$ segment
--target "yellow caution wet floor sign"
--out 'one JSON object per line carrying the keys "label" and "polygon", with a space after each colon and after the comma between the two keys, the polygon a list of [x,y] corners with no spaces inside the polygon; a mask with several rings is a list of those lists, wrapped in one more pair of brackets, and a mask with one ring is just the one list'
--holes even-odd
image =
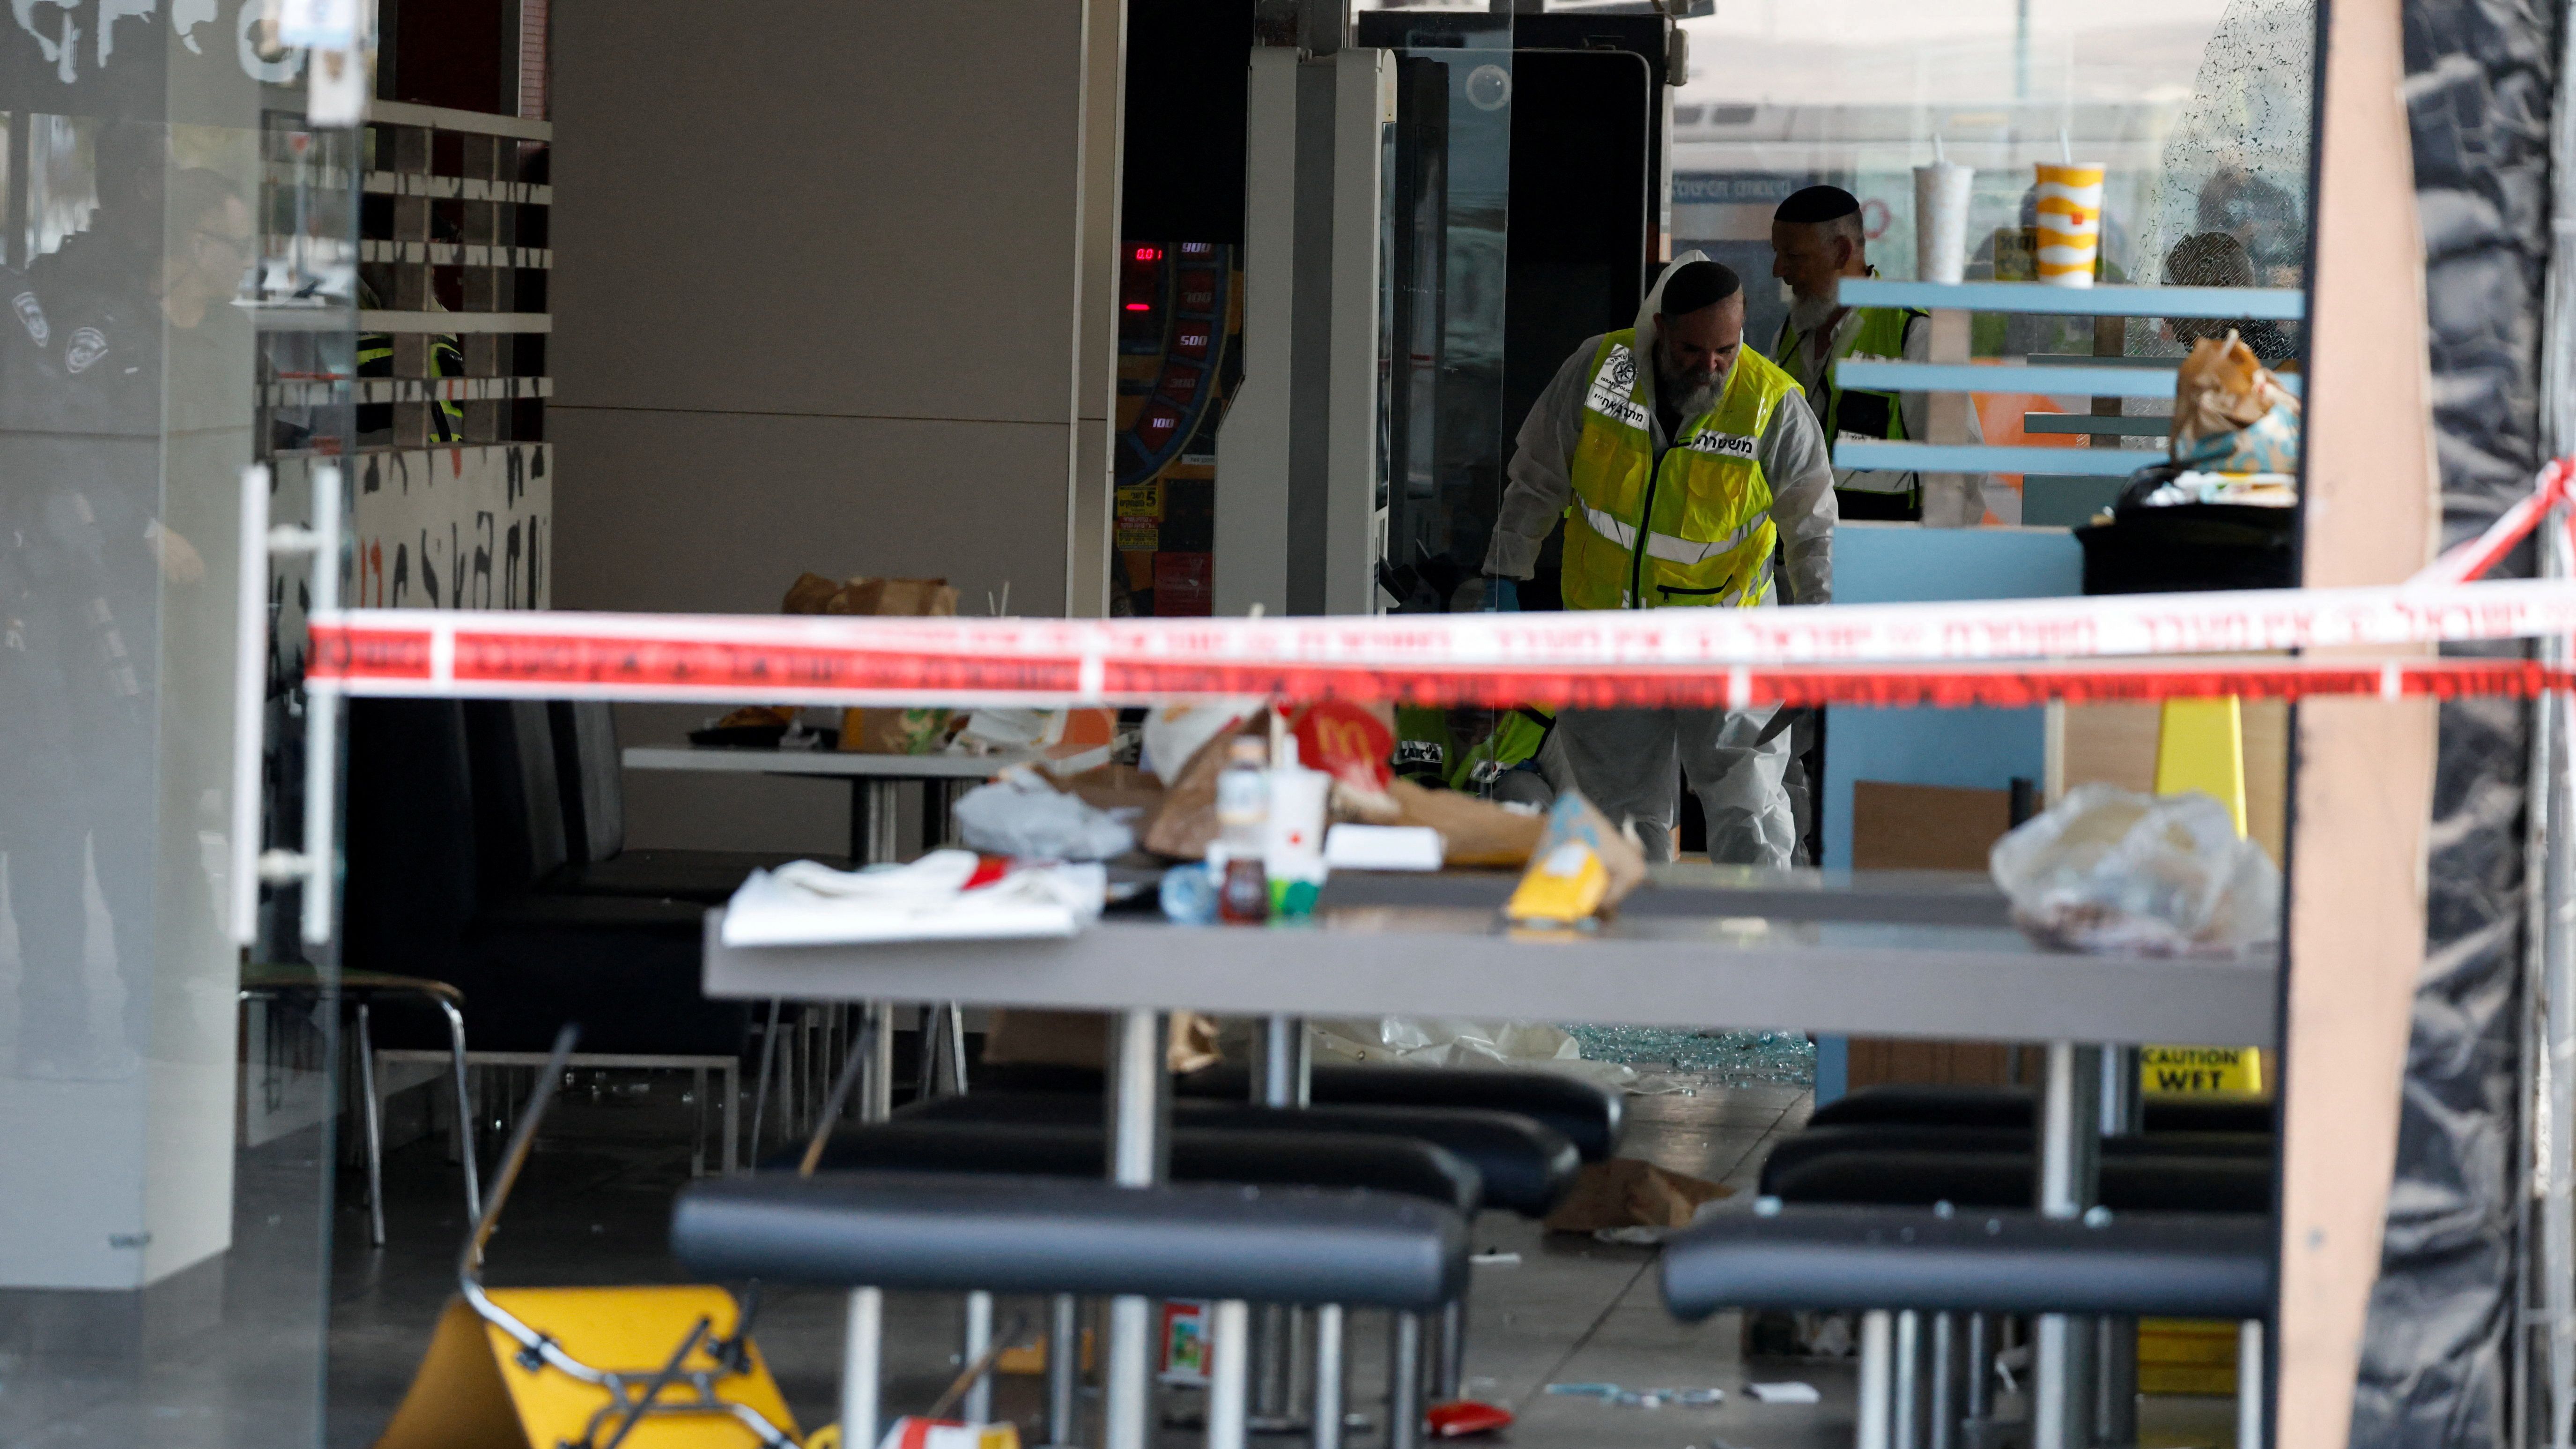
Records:
{"label": "yellow caution wet floor sign", "polygon": [[2249,1047],[2144,1046],[2140,1050],[2140,1089],[2150,1095],[2216,1096],[2260,1096],[2264,1090],[2261,1052]]}

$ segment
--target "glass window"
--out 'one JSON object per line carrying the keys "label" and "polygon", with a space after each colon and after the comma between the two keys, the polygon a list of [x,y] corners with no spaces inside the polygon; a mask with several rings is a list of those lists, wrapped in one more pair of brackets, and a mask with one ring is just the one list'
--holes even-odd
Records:
{"label": "glass window", "polygon": [[[235,945],[240,804],[276,844],[294,839],[292,800],[236,801],[235,731],[237,686],[266,703],[269,740],[294,739],[296,660],[237,646],[240,601],[271,609],[302,590],[304,565],[243,581],[243,497],[290,458],[334,455],[348,445],[357,172],[354,133],[307,126],[299,54],[257,50],[254,6],[55,3],[0,18],[0,521],[0,1164],[0,1441],[318,1444],[338,1030],[329,963],[304,960],[292,927]],[[292,778],[294,761],[274,758],[251,780]],[[279,521],[301,518],[302,499],[280,493]]]}

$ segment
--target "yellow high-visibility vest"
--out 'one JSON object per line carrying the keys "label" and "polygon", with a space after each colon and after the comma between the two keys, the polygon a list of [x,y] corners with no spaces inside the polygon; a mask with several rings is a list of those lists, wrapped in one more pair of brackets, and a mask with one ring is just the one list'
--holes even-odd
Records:
{"label": "yellow high-visibility vest", "polygon": [[1606,335],[1596,353],[1584,406],[1583,428],[1573,457],[1562,585],[1566,608],[1588,609],[1756,605],[1770,601],[1776,531],[1768,515],[1772,495],[1756,455],[1758,443],[1783,399],[1804,394],[1789,375],[1751,349],[1741,351],[1715,408],[1683,422],[1658,465],[1653,454],[1651,375],[1638,364],[1633,328]]}

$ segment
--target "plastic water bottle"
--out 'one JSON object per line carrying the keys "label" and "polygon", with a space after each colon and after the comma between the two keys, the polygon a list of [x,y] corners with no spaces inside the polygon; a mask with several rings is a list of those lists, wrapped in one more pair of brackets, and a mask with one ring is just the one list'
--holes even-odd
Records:
{"label": "plastic water bottle", "polygon": [[1266,743],[1256,737],[1238,737],[1230,742],[1228,763],[1217,780],[1216,812],[1219,830],[1216,848],[1211,854],[1211,872],[1222,860],[1222,875],[1219,887],[1219,915],[1229,923],[1261,923],[1269,914],[1269,890],[1263,862],[1269,810],[1269,786]]}
{"label": "plastic water bottle", "polygon": [[1159,884],[1159,902],[1166,919],[1173,924],[1200,926],[1214,924],[1218,917],[1218,887],[1204,863],[1185,863],[1166,870]]}

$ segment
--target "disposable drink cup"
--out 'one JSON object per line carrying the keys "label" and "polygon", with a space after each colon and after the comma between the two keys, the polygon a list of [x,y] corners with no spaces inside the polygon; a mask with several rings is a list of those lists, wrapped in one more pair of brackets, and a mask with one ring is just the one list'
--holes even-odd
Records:
{"label": "disposable drink cup", "polygon": [[2093,283],[2099,251],[2104,168],[2100,163],[2037,163],[2037,207],[2036,270],[2040,281],[2059,286],[2090,287]]}
{"label": "disposable drink cup", "polygon": [[1914,168],[1915,196],[1915,228],[1918,280],[1952,285],[1963,280],[1966,256],[1967,218],[1973,173],[1970,167],[1942,161]]}

